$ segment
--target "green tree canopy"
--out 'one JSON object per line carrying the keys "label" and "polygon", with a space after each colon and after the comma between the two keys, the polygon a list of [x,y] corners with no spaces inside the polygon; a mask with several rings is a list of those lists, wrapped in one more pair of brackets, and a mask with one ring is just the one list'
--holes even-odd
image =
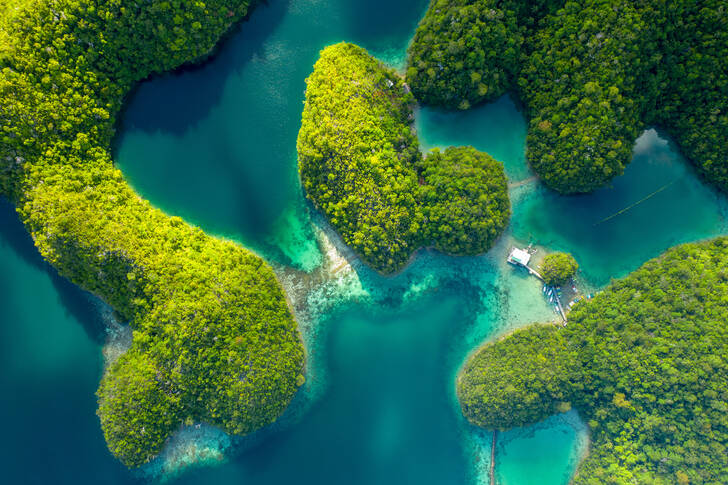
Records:
{"label": "green tree canopy", "polygon": [[576,273],[578,269],[578,264],[571,254],[559,252],[549,254],[545,257],[541,265],[541,273],[546,284],[552,286],[559,286],[569,281]]}
{"label": "green tree canopy", "polygon": [[128,466],[139,466],[158,454],[170,434],[187,422],[206,422],[236,434],[248,433],[274,421],[284,412],[302,380],[304,353],[298,329],[271,267],[256,255],[234,243],[211,237],[177,218],[167,216],[134,193],[111,161],[111,141],[123,98],[137,82],[151,75],[206,57],[222,35],[248,12],[248,0],[173,1],[6,0],[0,7],[0,190],[12,200],[41,254],[60,274],[109,303],[133,328],[132,347],[106,370],[98,391],[100,420],[110,451]]}
{"label": "green tree canopy", "polygon": [[537,325],[522,329],[499,341],[483,347],[466,362],[458,377],[457,392],[465,417],[478,426],[501,429],[531,424],[572,406],[591,427],[591,450],[573,477],[574,484],[670,484],[681,483],[708,484],[728,483],[728,334],[724,320],[728,310],[728,237],[707,242],[677,246],[623,279],[615,282],[592,299],[575,304],[566,327]]}
{"label": "green tree canopy", "polygon": [[528,118],[527,157],[531,166],[547,185],[563,193],[590,192],[622,173],[631,159],[633,142],[649,123],[661,125],[674,137],[702,174],[723,190],[728,190],[728,68],[728,23],[723,0],[692,1],[567,0],[433,0],[419,27],[409,51],[407,81],[419,101],[449,108],[465,109],[513,90],[524,103]]}
{"label": "green tree canopy", "polygon": [[443,152],[435,150],[423,159],[416,136],[411,128],[413,99],[400,78],[357,45],[342,43],[325,48],[307,81],[306,100],[298,142],[299,173],[307,196],[363,260],[381,272],[388,273],[401,269],[419,247],[431,246],[450,254],[475,254],[487,251],[507,225],[510,215],[507,182],[501,163],[471,147],[449,148]]}

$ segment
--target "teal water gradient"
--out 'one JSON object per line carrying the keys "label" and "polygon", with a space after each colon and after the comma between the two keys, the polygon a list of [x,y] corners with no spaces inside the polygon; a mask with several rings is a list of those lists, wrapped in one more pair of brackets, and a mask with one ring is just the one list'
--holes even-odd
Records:
{"label": "teal water gradient", "polygon": [[90,296],[57,275],[55,271],[44,263],[9,203],[0,198],[0,417],[0,483],[31,485],[88,483],[118,484],[129,483],[129,472],[108,453],[96,414],[95,392],[101,375],[102,363],[101,349],[105,336],[104,308]]}
{"label": "teal water gradient", "polygon": [[[587,196],[560,197],[533,181],[525,163],[525,121],[508,97],[465,113],[443,113],[429,109],[418,110],[416,126],[424,148],[470,143],[504,162],[512,187],[514,216],[508,232],[487,256],[453,259],[425,250],[397,277],[381,278],[350,257],[306,204],[297,179],[295,147],[306,79],[322,47],[343,40],[359,43],[394,66],[401,67],[406,46],[428,0],[290,0],[261,6],[205,65],[145,82],[131,97],[120,125],[115,157],[130,183],[154,204],[210,231],[239,241],[271,261],[291,298],[309,348],[308,382],[281,423],[251,439],[233,442],[207,428],[185,430],[160,460],[143,471],[184,484],[401,484],[447,484],[486,483],[490,457],[490,434],[470,427],[460,415],[453,384],[463,359],[483,341],[530,322],[554,319],[553,310],[542,300],[539,282],[503,262],[510,245],[532,242],[547,249],[571,250],[582,264],[582,284],[595,289],[676,243],[725,233],[725,200],[703,185],[665,139],[649,131],[639,141],[632,166],[609,187]],[[106,450],[95,413],[95,390],[102,371],[101,345],[107,338],[108,314],[101,304],[58,277],[40,259],[9,205],[0,203],[0,382],[4,391],[0,403],[4,426],[0,457],[2,483],[136,483],[147,478],[125,470]],[[566,484],[585,448],[586,432],[574,412],[500,435],[496,452],[496,478],[501,485]],[[658,193],[614,219],[598,222],[668,185]],[[181,465],[207,455],[209,464],[174,473]]]}

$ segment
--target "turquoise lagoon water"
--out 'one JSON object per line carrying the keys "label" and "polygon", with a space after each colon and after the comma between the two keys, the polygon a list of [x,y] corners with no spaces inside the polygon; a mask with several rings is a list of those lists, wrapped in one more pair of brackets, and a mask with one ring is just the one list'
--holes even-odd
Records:
{"label": "turquoise lagoon water", "polygon": [[105,339],[107,317],[102,306],[90,296],[60,277],[44,263],[10,205],[0,198],[0,390],[0,470],[0,482],[4,484],[121,484],[129,482],[129,472],[108,453],[96,414],[95,392],[103,369],[101,347]]}
{"label": "turquoise lagoon water", "polygon": [[[582,264],[581,285],[597,289],[674,244],[726,233],[725,199],[702,185],[671,144],[656,131],[647,131],[637,143],[633,164],[611,186],[586,196],[560,197],[535,182],[525,163],[525,121],[509,97],[465,113],[444,113],[429,109],[417,110],[416,127],[424,148],[469,143],[503,161],[510,180],[514,214],[510,229],[490,254],[473,258],[452,258],[424,250],[402,274],[386,279],[360,265],[305,202],[297,179],[295,147],[306,79],[322,47],[343,40],[359,43],[395,67],[402,67],[405,48],[428,2],[424,0],[377,1],[275,1],[258,9],[207,64],[143,83],[129,101],[120,126],[115,158],[131,184],[154,204],[213,233],[240,241],[271,261],[290,296],[309,351],[308,382],[279,424],[246,440],[232,440],[210,427],[184,429],[157,461],[140,472],[127,472],[106,450],[95,413],[95,390],[103,368],[102,345],[120,334],[103,305],[60,278],[42,262],[8,203],[0,203],[0,414],[4,419],[0,456],[4,483],[116,484],[169,479],[181,484],[394,483],[443,484],[487,483],[491,449],[490,434],[469,426],[460,414],[454,394],[454,377],[464,358],[483,341],[530,322],[554,319],[554,313],[543,300],[538,282],[503,262],[511,245],[533,242],[541,251],[561,249],[573,252]],[[576,413],[572,412],[529,427],[500,434],[496,446],[496,480],[500,485],[566,484],[587,445],[587,434]],[[183,468],[193,461],[204,465]]]}

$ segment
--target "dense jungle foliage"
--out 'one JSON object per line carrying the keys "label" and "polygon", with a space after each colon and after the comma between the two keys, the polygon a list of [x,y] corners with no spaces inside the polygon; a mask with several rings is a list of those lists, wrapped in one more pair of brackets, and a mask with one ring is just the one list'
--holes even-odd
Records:
{"label": "dense jungle foliage", "polygon": [[429,245],[451,254],[476,254],[488,250],[507,225],[510,214],[507,183],[502,164],[470,147],[434,151],[423,159],[416,137],[411,128],[413,99],[400,78],[358,46],[343,43],[324,48],[307,83],[306,101],[297,143],[300,176],[308,197],[366,263],[386,274],[402,268],[416,249]]}
{"label": "dense jungle foliage", "polygon": [[524,103],[529,121],[527,160],[547,185],[563,193],[587,192],[599,187],[623,172],[632,155],[633,142],[649,123],[663,126],[674,137],[701,173],[723,190],[728,190],[728,62],[728,17],[724,0],[693,0],[632,2],[627,0],[433,0],[419,27],[409,51],[407,82],[418,100],[447,108],[464,109],[514,90]]}
{"label": "dense jungle foliage", "polygon": [[571,254],[560,252],[556,252],[547,255],[541,263],[541,274],[546,284],[550,286],[559,286],[569,281],[576,273],[578,269],[578,264]]}
{"label": "dense jungle foliage", "polygon": [[711,241],[677,246],[623,279],[614,282],[594,299],[575,304],[566,327],[536,325],[519,331],[496,343],[485,346],[467,361],[458,379],[457,392],[464,413],[471,422],[489,428],[508,428],[537,422],[557,412],[575,408],[588,423],[592,433],[590,452],[577,471],[574,484],[728,484],[728,328],[724,319],[728,312],[728,237]]}
{"label": "dense jungle foliage", "polygon": [[170,434],[185,424],[204,421],[234,433],[246,433],[272,422],[281,415],[301,383],[304,353],[297,327],[272,269],[257,256],[235,244],[208,236],[176,217],[168,217],[135,194],[112,164],[110,149],[115,120],[125,95],[138,80],[205,57],[224,33],[248,12],[249,2],[239,0],[177,1],[5,0],[0,25],[0,192],[14,201],[41,254],[59,273],[108,302],[134,329],[132,348],[107,369],[98,392],[101,424],[110,450],[128,466],[142,465],[157,454]]}
{"label": "dense jungle foliage", "polygon": [[436,148],[415,165],[420,178],[419,206],[425,218],[424,237],[437,249],[448,254],[473,255],[489,250],[509,222],[510,210],[507,181],[502,165],[487,154],[470,147],[449,147],[443,152]]}

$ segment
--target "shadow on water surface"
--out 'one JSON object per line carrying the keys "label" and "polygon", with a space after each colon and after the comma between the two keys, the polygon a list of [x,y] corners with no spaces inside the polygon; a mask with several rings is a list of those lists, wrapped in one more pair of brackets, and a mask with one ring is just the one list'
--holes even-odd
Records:
{"label": "shadow on water surface", "polygon": [[7,199],[0,197],[0,244],[6,244],[28,264],[47,273],[58,295],[60,301],[68,313],[81,323],[85,331],[91,340],[100,345],[104,344],[106,326],[94,304],[95,296],[85,291],[59,275],[57,271],[44,261],[36,248],[32,239],[19,219],[14,207]]}
{"label": "shadow on water surface", "polygon": [[346,31],[350,33],[351,37],[350,41],[355,42],[360,38],[367,39],[367,46],[374,49],[391,45],[391,33],[401,31],[403,19],[408,19],[411,23],[411,31],[415,29],[420,20],[419,16],[415,18],[411,14],[414,10],[424,15],[429,3],[428,0],[398,0],[389,4],[387,14],[383,16],[381,10],[372,6],[371,2],[352,2],[346,12]]}
{"label": "shadow on water surface", "polygon": [[[268,216],[265,206],[265,202],[252,191],[244,190],[239,190],[234,192],[233,196],[238,200],[227,209],[237,213],[237,227],[243,228],[244,233],[260,230],[268,231],[275,221]],[[229,180],[246,180],[247,175],[244,169],[244,164],[239,161],[231,148],[223,144],[212,147],[212,155],[216,161],[216,165],[220,171],[225,173]]]}
{"label": "shadow on water surface", "polygon": [[[233,27],[227,38],[215,48],[213,55],[201,63],[185,66],[170,73],[155,76],[139,84],[129,95],[119,116],[118,136],[114,148],[120,146],[124,131],[140,130],[147,132],[163,131],[180,134],[207,116],[213,108],[219,104],[226,83],[234,72],[239,70],[257,56],[261,55],[266,41],[284,17],[289,8],[290,0],[275,0],[262,2],[249,13],[255,18],[253,22],[246,20]],[[245,36],[244,43],[236,38]],[[172,111],[176,116],[168,116]],[[135,109],[129,109],[133,104]]]}

